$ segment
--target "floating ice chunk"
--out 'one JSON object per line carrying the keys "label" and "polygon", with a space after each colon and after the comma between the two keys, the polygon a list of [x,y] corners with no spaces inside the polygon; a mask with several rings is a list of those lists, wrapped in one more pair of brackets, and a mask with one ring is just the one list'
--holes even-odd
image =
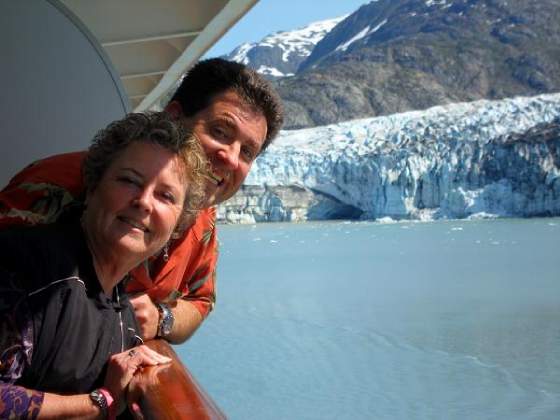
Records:
{"label": "floating ice chunk", "polygon": [[376,219],[377,222],[381,224],[388,224],[397,223],[396,221],[391,218],[387,216],[386,217],[382,217],[378,219]]}
{"label": "floating ice chunk", "polygon": [[447,1],[445,0],[426,0],[425,5],[428,7],[435,6],[433,5],[438,5],[447,6]]}
{"label": "floating ice chunk", "polygon": [[478,220],[491,219],[495,219],[499,217],[498,215],[485,212],[478,212],[467,217],[468,220]]}

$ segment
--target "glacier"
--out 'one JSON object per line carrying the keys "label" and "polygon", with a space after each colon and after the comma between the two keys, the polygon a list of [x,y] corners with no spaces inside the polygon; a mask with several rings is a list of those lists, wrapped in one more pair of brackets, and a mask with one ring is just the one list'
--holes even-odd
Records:
{"label": "glacier", "polygon": [[218,208],[218,221],[233,223],[250,223],[270,221],[297,221],[335,219],[386,220],[428,220],[444,218],[560,216],[560,94],[547,94],[529,98],[519,97],[495,101],[485,100],[439,106],[424,110],[351,121],[320,127],[282,132],[272,145],[256,161],[239,193]]}

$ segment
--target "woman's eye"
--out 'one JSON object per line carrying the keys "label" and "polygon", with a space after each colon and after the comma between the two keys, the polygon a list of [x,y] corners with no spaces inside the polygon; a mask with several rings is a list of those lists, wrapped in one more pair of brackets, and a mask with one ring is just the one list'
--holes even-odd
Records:
{"label": "woman's eye", "polygon": [[117,178],[117,180],[123,183],[128,184],[138,185],[138,181],[137,181],[130,177],[126,176],[121,176]]}
{"label": "woman's eye", "polygon": [[175,204],[175,198],[173,194],[166,192],[167,193],[162,193],[161,195],[164,199],[165,200],[173,204]]}

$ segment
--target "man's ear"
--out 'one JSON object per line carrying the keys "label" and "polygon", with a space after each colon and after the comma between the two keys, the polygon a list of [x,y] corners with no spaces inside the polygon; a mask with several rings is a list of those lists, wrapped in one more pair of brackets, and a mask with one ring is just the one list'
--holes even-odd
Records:
{"label": "man's ear", "polygon": [[172,102],[168,103],[164,110],[169,114],[171,115],[173,119],[179,119],[183,117],[184,115],[183,110],[181,104],[177,101],[170,101]]}

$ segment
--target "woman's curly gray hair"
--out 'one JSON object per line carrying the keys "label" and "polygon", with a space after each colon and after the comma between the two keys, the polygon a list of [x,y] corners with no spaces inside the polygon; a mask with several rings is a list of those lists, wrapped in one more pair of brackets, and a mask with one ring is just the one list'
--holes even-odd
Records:
{"label": "woman's curly gray hair", "polygon": [[173,120],[171,116],[164,112],[151,112],[149,113],[131,113],[124,118],[114,122],[98,132],[94,138],[83,163],[82,168],[84,183],[87,191],[93,191],[98,185],[107,169],[122,151],[126,149],[132,142],[147,142],[156,144],[177,155],[184,168],[184,182],[188,183],[182,214],[179,220],[174,234],[178,235],[193,223],[205,200],[205,190],[207,171],[207,161],[203,150],[197,138],[190,132],[186,130],[180,122]]}

